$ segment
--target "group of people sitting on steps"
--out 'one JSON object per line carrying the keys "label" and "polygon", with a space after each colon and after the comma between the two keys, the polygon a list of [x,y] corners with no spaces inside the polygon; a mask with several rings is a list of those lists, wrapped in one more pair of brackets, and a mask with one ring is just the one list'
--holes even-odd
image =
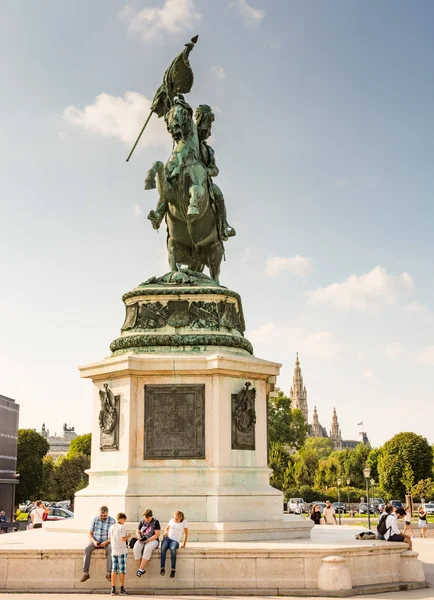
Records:
{"label": "group of people sitting on steps", "polygon": [[[105,549],[107,558],[107,568],[106,579],[111,582],[112,588],[111,595],[116,595],[116,584],[117,574],[119,574],[120,594],[127,595],[125,588],[125,578],[128,553],[128,547],[132,548],[134,557],[137,561],[138,569],[136,573],[137,577],[142,577],[146,572],[145,568],[150,559],[154,550],[159,547],[160,542],[161,526],[159,520],[154,518],[152,509],[145,510],[137,528],[136,537],[132,537],[127,531],[125,524],[127,517],[123,512],[118,513],[116,520],[109,516],[108,506],[102,506],[99,511],[99,515],[92,520],[89,535],[90,542],[84,551],[83,562],[83,575],[80,581],[85,583],[90,577],[90,561],[92,552],[96,549]],[[167,549],[171,554],[171,568],[170,577],[174,579],[176,572],[176,554],[183,536],[181,548],[185,548],[188,536],[188,524],[182,511],[175,511],[164,531],[160,555],[160,575],[164,576]]]}

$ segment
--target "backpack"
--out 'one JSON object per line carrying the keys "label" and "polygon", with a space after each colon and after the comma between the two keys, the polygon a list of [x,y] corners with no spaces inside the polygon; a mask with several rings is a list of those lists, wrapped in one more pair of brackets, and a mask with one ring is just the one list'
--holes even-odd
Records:
{"label": "backpack", "polygon": [[388,530],[390,528],[386,526],[386,521],[388,516],[390,515],[386,514],[382,515],[377,526],[377,533],[382,536],[384,536]]}

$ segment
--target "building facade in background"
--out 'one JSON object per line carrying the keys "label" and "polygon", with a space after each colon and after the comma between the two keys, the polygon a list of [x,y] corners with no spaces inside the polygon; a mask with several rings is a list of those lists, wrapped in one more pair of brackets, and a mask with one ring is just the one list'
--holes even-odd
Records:
{"label": "building facade in background", "polygon": [[296,408],[300,409],[308,426],[308,437],[330,438],[333,442],[335,450],[339,450],[347,448],[354,448],[360,443],[367,445],[369,442],[366,432],[360,432],[360,440],[343,440],[337,416],[336,408],[333,409],[329,434],[326,428],[321,425],[316,406],[314,407],[312,423],[309,423],[308,413],[307,392],[302,376],[298,353],[297,353],[295,366],[294,368],[293,383],[290,392],[291,406],[292,410]]}
{"label": "building facade in background", "polygon": [[50,432],[46,427],[44,422],[43,424],[40,433],[46,439],[50,446],[48,456],[51,456],[55,460],[59,457],[67,454],[71,441],[77,437],[77,434],[74,427],[68,427],[66,423],[63,426],[63,433],[59,437],[55,432],[54,436],[50,436]]}
{"label": "building facade in background", "polygon": [[9,521],[14,520],[15,494],[15,488],[18,482],[16,470],[17,460],[17,449],[19,418],[19,406],[13,399],[0,395],[0,510],[4,510]]}

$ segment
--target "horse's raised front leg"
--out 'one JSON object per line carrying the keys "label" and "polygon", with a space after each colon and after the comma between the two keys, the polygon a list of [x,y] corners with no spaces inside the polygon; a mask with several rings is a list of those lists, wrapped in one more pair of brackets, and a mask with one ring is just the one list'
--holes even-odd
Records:
{"label": "horse's raised front leg", "polygon": [[158,188],[159,196],[156,209],[150,211],[147,218],[151,221],[153,228],[158,230],[166,212],[167,208],[166,193],[167,195],[167,182],[164,171],[164,164],[160,161],[156,161],[148,172],[145,181],[145,190]]}
{"label": "horse's raised front leg", "polygon": [[161,161],[156,161],[148,171],[145,179],[144,186],[144,190],[156,189],[156,173],[165,167]]}

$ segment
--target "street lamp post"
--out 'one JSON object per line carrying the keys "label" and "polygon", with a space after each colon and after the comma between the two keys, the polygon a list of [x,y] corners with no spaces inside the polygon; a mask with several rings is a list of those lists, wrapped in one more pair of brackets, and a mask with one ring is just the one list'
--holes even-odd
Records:
{"label": "street lamp post", "polygon": [[363,472],[365,479],[366,485],[367,503],[368,523],[368,529],[370,529],[370,514],[369,493],[369,485],[370,469],[367,465],[363,470]]}
{"label": "street lamp post", "polygon": [[337,480],[338,492],[338,502],[339,520],[339,525],[341,525],[341,514],[340,495],[340,488],[342,481],[339,477]]}
{"label": "street lamp post", "polygon": [[372,477],[370,481],[371,487],[371,498],[372,496],[374,514],[375,516],[375,507],[374,503],[375,493],[375,483],[376,483],[374,479]]}
{"label": "street lamp post", "polygon": [[347,491],[348,509],[351,517],[351,508],[350,504],[349,491],[350,479],[348,479],[346,480],[347,486]]}

